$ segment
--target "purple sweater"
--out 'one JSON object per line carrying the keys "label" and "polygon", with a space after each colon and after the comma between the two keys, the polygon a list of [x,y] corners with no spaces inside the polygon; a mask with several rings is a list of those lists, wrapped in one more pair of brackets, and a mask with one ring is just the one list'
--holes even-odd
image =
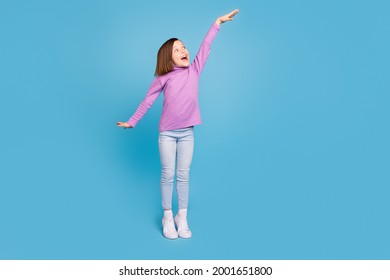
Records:
{"label": "purple sweater", "polygon": [[145,97],[134,114],[127,122],[130,126],[135,127],[138,122],[145,114],[155,101],[162,91],[164,92],[163,108],[159,126],[159,131],[174,130],[201,124],[201,120],[198,99],[198,85],[200,74],[204,66],[209,55],[212,42],[221,27],[214,23],[211,27],[204,39],[196,56],[192,64],[187,67],[174,67],[174,70],[164,75],[155,77]]}

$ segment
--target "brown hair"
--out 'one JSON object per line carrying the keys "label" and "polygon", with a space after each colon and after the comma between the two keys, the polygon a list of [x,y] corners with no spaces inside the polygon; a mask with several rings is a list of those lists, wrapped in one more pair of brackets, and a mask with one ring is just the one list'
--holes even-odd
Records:
{"label": "brown hair", "polygon": [[155,73],[155,76],[161,76],[170,72],[173,70],[174,64],[172,58],[172,52],[173,46],[175,41],[180,40],[176,38],[172,38],[168,40],[160,47],[160,48],[157,55],[157,61]]}

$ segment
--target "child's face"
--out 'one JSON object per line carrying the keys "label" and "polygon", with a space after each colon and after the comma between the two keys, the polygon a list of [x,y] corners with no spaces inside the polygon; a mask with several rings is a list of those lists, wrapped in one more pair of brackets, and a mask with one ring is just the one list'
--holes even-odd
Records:
{"label": "child's face", "polygon": [[190,62],[189,61],[189,53],[183,44],[180,40],[178,40],[174,42],[174,43],[172,51],[172,59],[175,65],[179,67],[185,67],[189,66]]}

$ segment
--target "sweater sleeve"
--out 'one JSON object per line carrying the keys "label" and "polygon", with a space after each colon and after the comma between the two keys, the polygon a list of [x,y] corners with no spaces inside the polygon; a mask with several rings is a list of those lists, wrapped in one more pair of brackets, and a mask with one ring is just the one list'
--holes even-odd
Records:
{"label": "sweater sleeve", "polygon": [[141,120],[148,110],[153,104],[160,94],[162,90],[162,85],[160,80],[157,76],[153,81],[145,97],[135,112],[130,119],[126,122],[133,127],[135,127],[140,120]]}
{"label": "sweater sleeve", "polygon": [[220,28],[220,26],[215,23],[213,23],[210,29],[206,35],[195,58],[191,66],[192,66],[197,73],[200,74],[206,62],[210,52],[211,45],[218,32]]}

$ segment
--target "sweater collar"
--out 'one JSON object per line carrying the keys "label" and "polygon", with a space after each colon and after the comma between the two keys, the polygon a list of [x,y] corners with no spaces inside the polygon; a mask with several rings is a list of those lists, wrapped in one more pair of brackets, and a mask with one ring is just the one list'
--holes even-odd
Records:
{"label": "sweater collar", "polygon": [[174,66],[173,70],[179,70],[186,69],[190,66],[182,67]]}

